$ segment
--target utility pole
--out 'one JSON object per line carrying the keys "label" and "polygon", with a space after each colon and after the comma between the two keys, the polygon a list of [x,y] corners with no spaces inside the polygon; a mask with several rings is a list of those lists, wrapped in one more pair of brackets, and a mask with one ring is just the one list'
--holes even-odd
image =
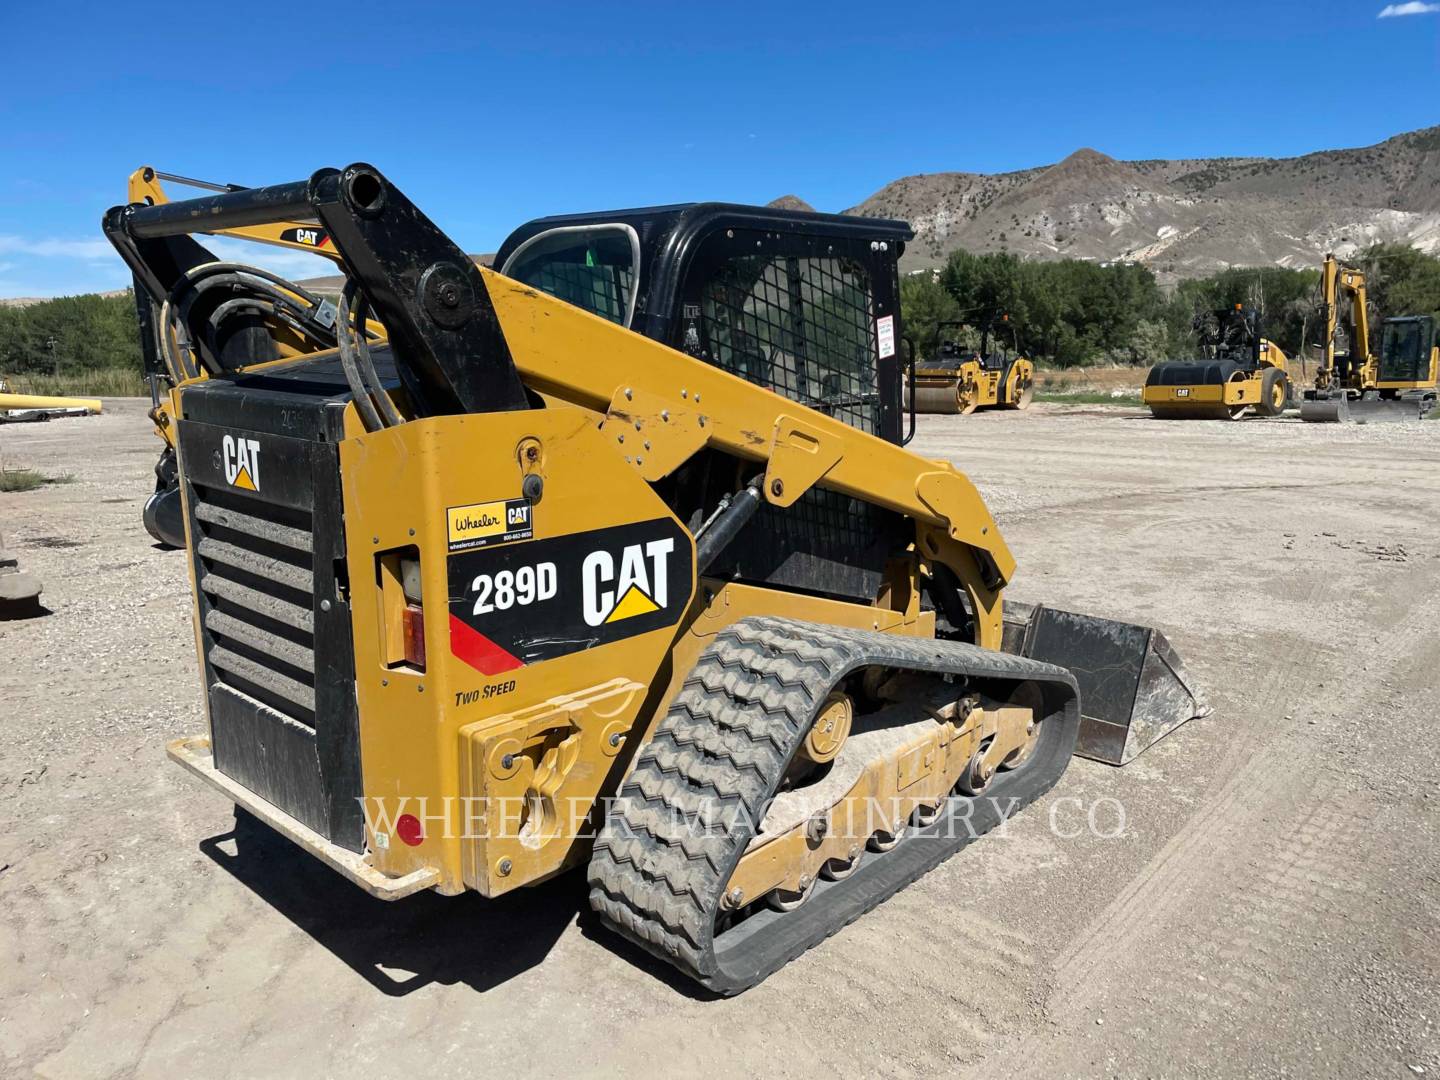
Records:
{"label": "utility pole", "polygon": [[46,346],[49,351],[52,370],[52,374],[58,378],[59,374],[58,356],[56,351],[57,341],[55,336],[51,335],[47,337]]}

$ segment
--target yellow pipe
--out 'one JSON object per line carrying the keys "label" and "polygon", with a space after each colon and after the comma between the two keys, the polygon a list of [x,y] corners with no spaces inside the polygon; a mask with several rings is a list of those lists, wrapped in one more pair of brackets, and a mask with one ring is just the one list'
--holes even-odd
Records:
{"label": "yellow pipe", "polygon": [[0,393],[0,410],[51,409],[83,408],[92,413],[99,414],[102,410],[102,402],[98,399],[87,399],[41,396],[12,393]]}

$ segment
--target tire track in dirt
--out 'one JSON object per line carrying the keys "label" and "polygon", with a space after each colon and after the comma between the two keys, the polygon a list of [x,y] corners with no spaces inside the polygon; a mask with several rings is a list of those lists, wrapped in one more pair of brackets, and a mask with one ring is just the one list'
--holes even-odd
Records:
{"label": "tire track in dirt", "polygon": [[[1343,822],[1345,811],[1325,773],[1328,743],[1307,733],[1303,721],[1277,728],[1262,746],[1236,739],[1217,773],[1228,778],[1219,791],[1071,944],[1059,959],[1045,1013],[1051,1023],[1067,1028],[1088,1015],[1092,1003],[1113,988],[1120,996],[1132,994],[1142,957],[1154,960],[1153,939],[1195,934],[1197,898],[1230,894],[1221,906],[1241,916],[1234,922],[1220,921],[1221,947],[1233,959],[1250,957],[1198,1004],[1221,1010],[1262,997],[1269,977],[1252,959],[1281,951],[1299,921],[1341,909],[1349,878],[1338,850],[1354,843],[1354,826]],[[1385,660],[1401,668],[1419,651],[1418,644],[1435,635],[1439,621],[1434,609],[1416,605],[1395,627],[1347,655],[1352,673]],[[1279,679],[1272,672],[1267,695],[1249,712],[1273,716],[1279,703],[1315,677],[1314,660],[1289,663]],[[1360,705],[1373,692],[1370,683],[1353,678],[1327,690],[1326,708],[1341,714]],[[1327,575],[1315,575],[1303,603],[1311,613],[1328,610],[1338,583]],[[1037,1069],[1036,1059],[1047,1049],[1031,1043],[1013,1061],[1016,1075]],[[1299,697],[1293,716],[1313,700],[1313,693]]]}
{"label": "tire track in dirt", "polygon": [[[902,1071],[934,1076],[961,1062],[976,1060],[1005,1035],[1018,1032],[1020,1016],[1035,1011],[1034,997],[1044,973],[1038,963],[1034,944],[1026,935],[976,910],[950,910],[939,920],[932,901],[918,892],[893,897],[884,907],[893,947],[878,951],[873,945],[842,934],[805,959],[828,992],[818,1004],[825,1013],[868,1013],[887,1016],[888,1038],[905,1047]],[[896,1010],[899,1002],[914,1002],[917,1008]]]}

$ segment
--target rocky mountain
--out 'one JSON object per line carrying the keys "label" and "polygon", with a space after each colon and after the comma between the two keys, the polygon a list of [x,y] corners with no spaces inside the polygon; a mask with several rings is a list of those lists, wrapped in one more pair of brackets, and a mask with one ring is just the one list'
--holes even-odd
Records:
{"label": "rocky mountain", "polygon": [[773,200],[767,204],[769,207],[787,210],[813,212],[815,208],[794,194],[787,194]]}
{"label": "rocky mountain", "polygon": [[[945,173],[911,176],[892,182],[846,213],[908,220],[917,232],[902,264],[910,271],[938,265],[957,247],[975,251],[1009,250],[1030,257],[1136,261],[1149,266],[1163,279],[1198,276],[1231,265],[1315,266],[1328,250],[1344,256],[1377,241],[1398,241],[1440,254],[1440,130],[1438,126],[1395,136],[1371,147],[1316,152],[1299,157],[1118,161],[1092,149],[1080,149],[1055,165],[1000,174]],[[791,194],[776,203],[801,200]]]}

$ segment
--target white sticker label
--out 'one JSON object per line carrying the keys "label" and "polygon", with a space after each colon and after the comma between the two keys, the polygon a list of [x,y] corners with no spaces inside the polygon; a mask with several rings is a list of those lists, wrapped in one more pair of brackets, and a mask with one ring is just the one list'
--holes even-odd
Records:
{"label": "white sticker label", "polygon": [[877,334],[879,359],[884,359],[895,355],[895,344],[894,321],[893,316],[886,316],[877,320]]}

